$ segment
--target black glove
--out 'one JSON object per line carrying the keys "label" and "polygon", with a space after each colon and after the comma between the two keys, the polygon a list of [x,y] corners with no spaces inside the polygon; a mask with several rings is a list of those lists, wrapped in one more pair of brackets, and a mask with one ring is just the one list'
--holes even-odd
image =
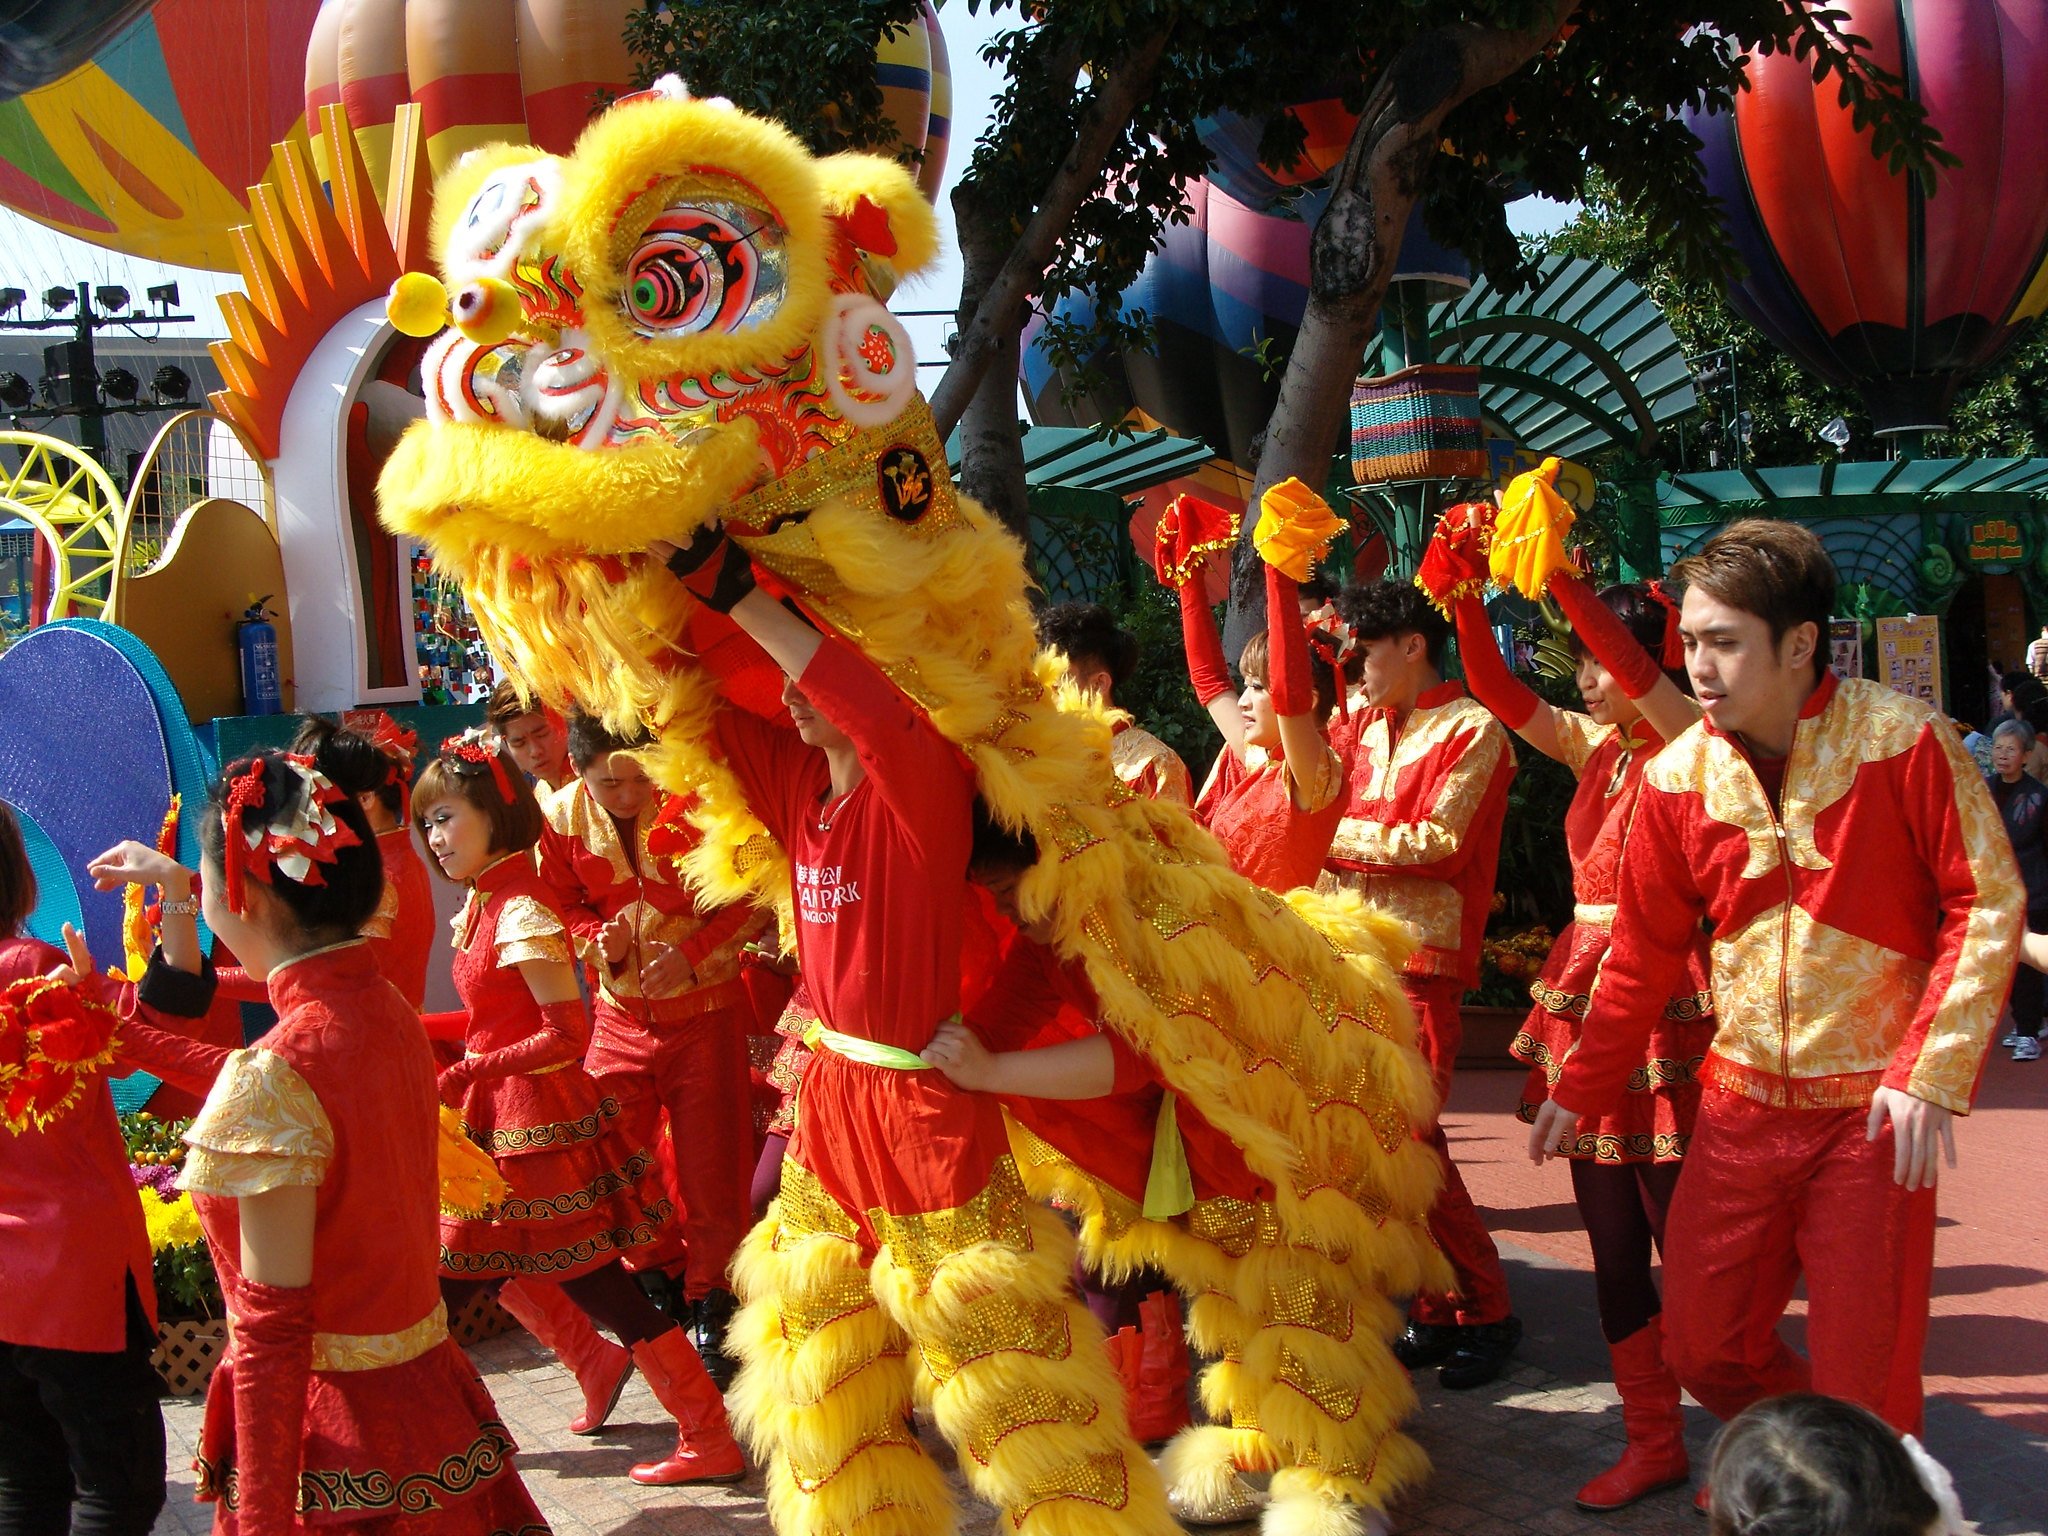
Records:
{"label": "black glove", "polygon": [[707,526],[700,529],[688,544],[678,547],[665,564],[704,606],[727,615],[756,585],[751,563],[746,551],[727,537],[722,527]]}

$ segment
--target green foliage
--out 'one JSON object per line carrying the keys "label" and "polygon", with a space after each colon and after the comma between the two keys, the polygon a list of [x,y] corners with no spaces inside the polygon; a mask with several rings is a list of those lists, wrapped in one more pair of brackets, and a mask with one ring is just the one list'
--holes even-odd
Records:
{"label": "green foliage", "polygon": [[1174,748],[1188,768],[1198,790],[1221,745],[1221,738],[1206,710],[1196,700],[1188,678],[1176,596],[1142,572],[1130,590],[1112,589],[1099,599],[1116,614],[1119,624],[1138,640],[1140,661],[1132,677],[1118,690],[1117,703],[1132,714],[1139,724]]}
{"label": "green foliage", "polygon": [[211,1320],[225,1316],[224,1304],[211,1254],[204,1242],[170,1245],[155,1253],[152,1266],[160,1319],[164,1322]]}
{"label": "green foliage", "polygon": [[[1570,860],[1564,834],[1564,817],[1578,783],[1562,764],[1517,742],[1518,767],[1509,791],[1496,884],[1500,907],[1491,926],[1514,931],[1539,922],[1558,932],[1571,917],[1573,901]],[[1570,711],[1584,709],[1574,678],[1527,674],[1521,679],[1548,702]]]}
{"label": "green foliage", "polygon": [[747,111],[781,121],[819,155],[849,150],[892,151],[897,143],[894,127],[886,117],[874,66],[878,40],[891,29],[917,23],[918,0],[835,0],[831,3],[762,3],[758,0],[690,0],[685,4],[649,0],[627,17],[625,40],[635,62],[635,84],[644,86],[663,74],[676,73],[699,96],[725,96]]}

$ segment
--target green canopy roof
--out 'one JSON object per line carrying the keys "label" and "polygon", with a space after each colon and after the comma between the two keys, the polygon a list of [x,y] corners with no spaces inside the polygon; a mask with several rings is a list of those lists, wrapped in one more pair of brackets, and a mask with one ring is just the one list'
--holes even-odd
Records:
{"label": "green canopy roof", "polygon": [[[1087,428],[1032,426],[1023,431],[1023,452],[1028,486],[1100,491],[1119,496],[1133,494],[1198,469],[1214,457],[1214,451],[1202,440],[1179,437],[1163,429],[1123,433]],[[946,450],[956,477],[962,458],[957,431]]]}
{"label": "green canopy roof", "polygon": [[1864,516],[1940,509],[1954,501],[1985,512],[2029,510],[2048,497],[2048,459],[1908,459],[1715,471],[1669,476],[1659,482],[1659,520],[1666,528],[1712,523],[1747,514],[1764,514],[1801,519]]}

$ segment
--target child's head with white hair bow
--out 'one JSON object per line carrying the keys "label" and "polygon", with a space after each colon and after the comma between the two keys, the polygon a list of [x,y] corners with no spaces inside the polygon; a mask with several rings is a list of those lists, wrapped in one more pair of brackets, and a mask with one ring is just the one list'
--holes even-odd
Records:
{"label": "child's head with white hair bow", "polygon": [[1801,1393],[1758,1402],[1731,1421],[1717,1438],[1709,1479],[1711,1536],[1973,1536],[1975,1528],[1965,1521],[1949,1474],[1911,1436],[1899,1437],[1880,1417],[1857,1405],[1822,1395]]}

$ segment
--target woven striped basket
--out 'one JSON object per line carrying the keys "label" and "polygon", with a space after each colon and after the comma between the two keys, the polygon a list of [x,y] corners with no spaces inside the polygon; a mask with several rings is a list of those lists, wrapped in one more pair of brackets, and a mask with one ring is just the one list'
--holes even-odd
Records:
{"label": "woven striped basket", "polygon": [[1362,485],[1405,481],[1485,478],[1489,468],[1480,416],[1478,370],[1468,366],[1423,363],[1382,377],[1357,379],[1351,395],[1351,456],[1354,479]]}

